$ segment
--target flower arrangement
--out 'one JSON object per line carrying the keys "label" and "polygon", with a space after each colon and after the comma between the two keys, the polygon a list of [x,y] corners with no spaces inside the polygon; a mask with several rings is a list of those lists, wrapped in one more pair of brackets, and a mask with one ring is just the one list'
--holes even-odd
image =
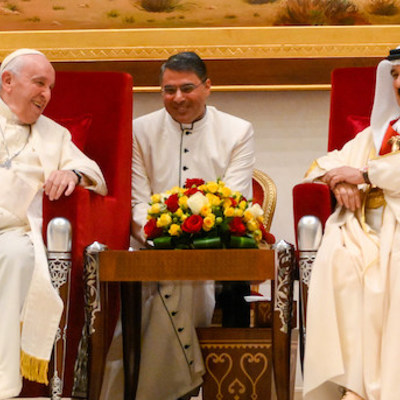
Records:
{"label": "flower arrangement", "polygon": [[257,204],[252,204],[239,192],[234,192],[220,180],[207,182],[201,179],[188,179],[183,188],[175,187],[164,193],[152,195],[148,215],[148,221],[144,227],[144,231],[148,241],[151,240],[156,248],[212,248],[237,247],[256,248],[262,242],[272,244],[275,240],[273,236],[265,230],[263,223],[263,209]]}

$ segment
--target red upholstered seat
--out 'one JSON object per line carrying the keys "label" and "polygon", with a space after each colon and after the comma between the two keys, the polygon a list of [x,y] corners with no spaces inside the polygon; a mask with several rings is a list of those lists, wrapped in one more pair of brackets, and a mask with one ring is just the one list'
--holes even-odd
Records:
{"label": "red upholstered seat", "polygon": [[[129,74],[117,72],[56,72],[56,85],[53,91],[51,101],[44,114],[70,129],[74,142],[90,157],[98,163],[105,177],[109,193],[104,197],[79,187],[70,197],[64,197],[52,203],[45,198],[43,204],[43,229],[53,217],[65,217],[71,222],[73,239],[72,248],[72,277],[67,344],[67,355],[63,397],[70,397],[73,383],[73,370],[84,319],[83,281],[82,280],[83,254],[84,248],[97,240],[112,249],[125,249],[129,248],[130,221],[132,130],[132,79]],[[48,387],[25,381],[22,397],[47,396],[49,391]],[[114,302],[113,319],[116,320],[118,313],[118,293],[114,292]]]}
{"label": "red upholstered seat", "polygon": [[[376,75],[376,67],[358,67],[356,68],[344,68],[333,70],[331,83],[332,85],[328,144],[328,151],[342,148],[344,144],[369,125],[369,120],[374,98]],[[310,183],[305,184],[298,184],[293,189],[294,222],[297,242],[297,225],[302,216],[309,215],[314,215],[318,217],[324,226],[326,220],[332,212],[332,205],[330,191],[326,185]]]}

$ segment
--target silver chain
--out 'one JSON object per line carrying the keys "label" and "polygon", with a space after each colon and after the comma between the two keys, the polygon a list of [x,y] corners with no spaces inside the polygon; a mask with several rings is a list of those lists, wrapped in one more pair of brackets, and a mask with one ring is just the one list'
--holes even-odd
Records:
{"label": "silver chain", "polygon": [[4,133],[0,125],[0,130],[4,147],[7,153],[7,158],[4,162],[0,163],[0,168],[4,168],[9,169],[11,168],[12,160],[15,158],[23,151],[27,144],[30,136],[31,130],[31,125],[29,125],[29,132],[27,136],[27,138],[24,144],[20,150],[19,150],[11,156],[10,157],[10,152],[6,142]]}

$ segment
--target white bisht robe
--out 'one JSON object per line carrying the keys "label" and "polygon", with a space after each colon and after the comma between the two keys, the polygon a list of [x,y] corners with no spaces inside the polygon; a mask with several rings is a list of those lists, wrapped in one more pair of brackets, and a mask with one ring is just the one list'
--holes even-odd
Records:
{"label": "white bisht robe", "polygon": [[[11,169],[0,168],[0,234],[12,233],[24,237],[29,237],[28,243],[33,244],[33,252],[28,248],[27,253],[33,255],[32,266],[26,275],[20,275],[28,281],[23,284],[24,288],[20,293],[16,290],[15,302],[23,305],[23,309],[3,307],[1,312],[7,313],[7,321],[11,325],[9,330],[1,329],[0,352],[11,363],[7,365],[0,359],[0,399],[16,396],[21,389],[21,378],[18,366],[21,362],[21,372],[25,377],[42,383],[47,381],[47,367],[50,357],[63,306],[61,300],[52,285],[49,274],[46,253],[42,237],[42,208],[43,184],[51,172],[58,169],[77,169],[84,173],[92,183],[91,189],[103,194],[107,192],[103,176],[97,165],[83,154],[71,141],[71,136],[67,130],[46,117],[42,116],[32,125],[30,135],[26,126],[19,135],[15,131],[22,128],[15,122],[16,118],[2,101],[0,107],[0,124],[11,155],[16,153],[15,149],[20,149],[23,142],[28,138],[25,148],[13,159]],[[7,257],[7,248],[3,245],[0,257],[0,285],[19,284],[10,282],[16,277],[7,270],[7,266],[1,264],[2,260]],[[10,291],[0,290],[0,304],[9,303],[12,295]]]}
{"label": "white bisht robe", "polygon": [[[344,146],[341,151],[334,151],[318,159],[307,175],[307,180],[312,181],[334,168],[342,166],[361,168],[368,165],[368,174],[372,184],[382,189],[386,203],[383,211],[380,233],[375,232],[366,224],[363,209],[354,213],[342,207],[337,207],[326,223],[324,237],[313,266],[308,299],[307,330],[304,374],[304,400],[335,400],[341,398],[340,385],[351,390],[368,400],[400,400],[399,368],[400,352],[400,189],[400,151],[376,157],[371,128],[367,128]],[[365,189],[367,185],[359,185]]]}
{"label": "white bisht robe", "polygon": [[[204,117],[186,129],[172,119],[165,109],[160,110],[137,119],[133,123],[134,140],[133,145],[132,188],[133,234],[144,242],[143,226],[146,222],[148,204],[152,194],[166,191],[175,186],[183,186],[187,178],[201,178],[207,181],[214,181],[219,177],[233,190],[237,190],[250,199],[252,195],[252,174],[255,160],[253,130],[249,122],[222,112],[209,106]],[[145,287],[143,314],[143,337],[141,367],[136,400],[175,400],[200,385],[205,371],[195,327],[210,325],[214,307],[214,283],[190,282],[161,282]]]}

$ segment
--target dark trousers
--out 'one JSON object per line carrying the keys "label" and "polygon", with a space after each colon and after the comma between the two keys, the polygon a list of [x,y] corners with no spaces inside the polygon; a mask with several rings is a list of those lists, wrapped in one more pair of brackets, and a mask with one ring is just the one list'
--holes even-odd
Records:
{"label": "dark trousers", "polygon": [[243,281],[231,281],[222,283],[222,290],[217,295],[216,299],[217,307],[220,307],[222,311],[222,327],[232,327],[236,328],[243,327],[249,327],[250,323],[250,304],[244,300],[244,296],[250,295],[250,283]]}

